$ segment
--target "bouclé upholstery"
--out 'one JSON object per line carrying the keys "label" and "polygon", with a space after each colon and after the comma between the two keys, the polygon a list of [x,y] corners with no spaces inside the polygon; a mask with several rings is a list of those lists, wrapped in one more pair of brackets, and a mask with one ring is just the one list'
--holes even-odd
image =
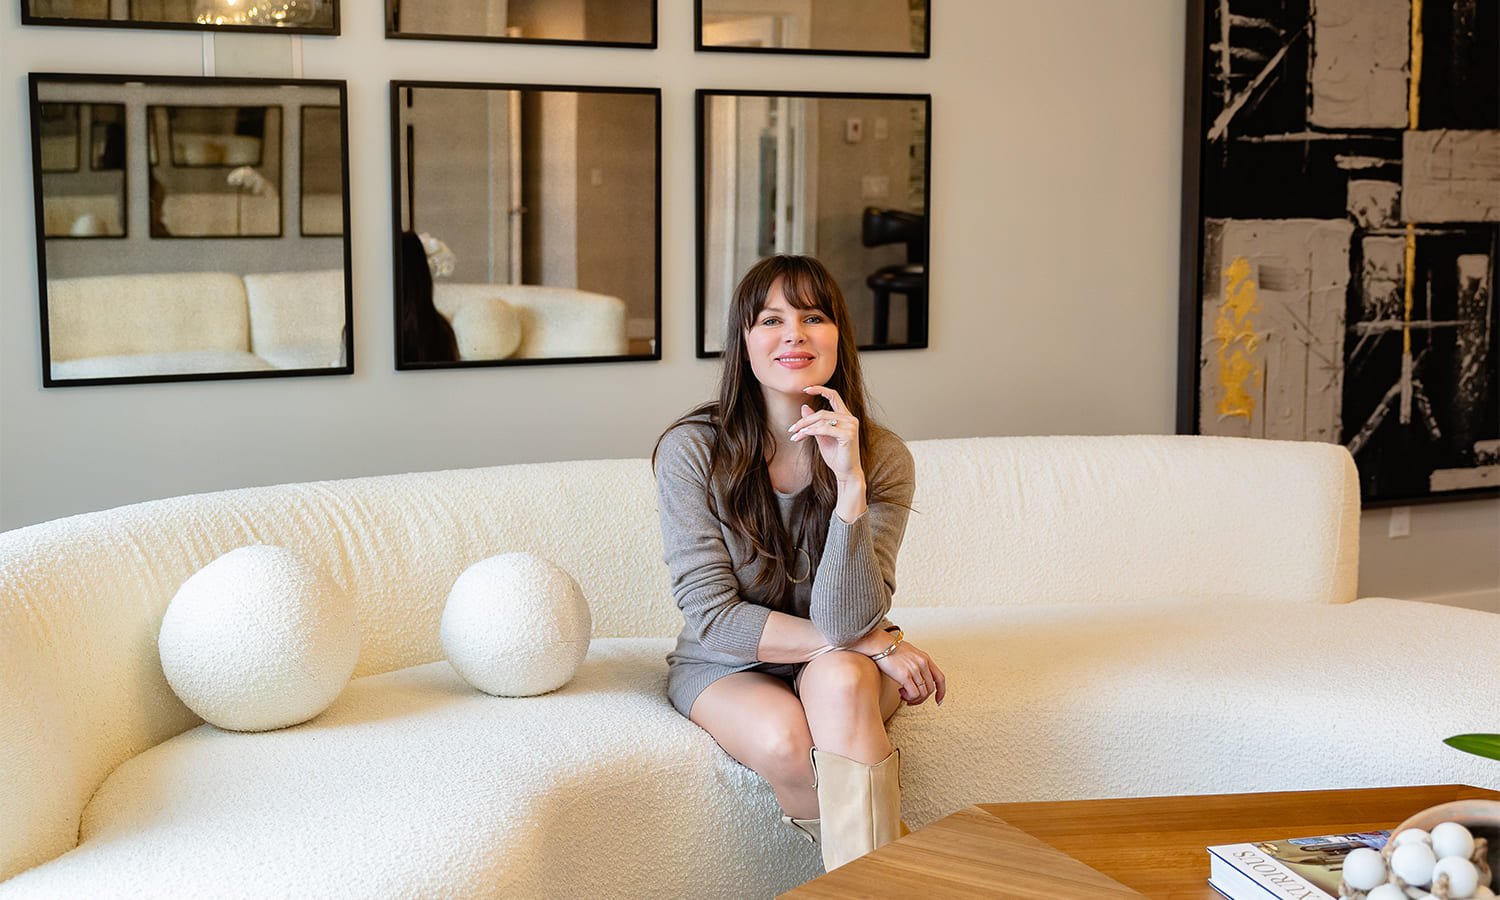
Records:
{"label": "boucl\u00e9 upholstery", "polygon": [[[0,897],[120,894],[175,896],[770,896],[818,874],[817,850],[778,821],[772,791],[667,704],[665,656],[682,621],[669,595],[649,462],[640,459],[523,465],[280,486],[171,498],[0,533],[0,879]],[[901,752],[905,818],[916,828],[969,803],[1454,782],[1500,788],[1495,764],[1441,745],[1448,734],[1495,730],[1495,689],[1474,668],[1500,645],[1500,615],[1400,600],[1357,597],[1358,490],[1352,460],[1339,447],[1202,436],[990,438],[911,442],[918,480],[890,617],[948,673],[949,699],[897,712],[890,729]],[[355,601],[363,639],[354,678],[322,715],[295,727],[259,734],[228,733],[203,724],[171,693],[154,650],[166,604],[186,578],[224,552],[253,542],[287,546],[321,566]],[[577,674],[558,690],[537,697],[491,697],[469,687],[443,658],[438,620],[456,577],[476,561],[515,550],[539,554],[573,575],[591,605],[594,640]]]}

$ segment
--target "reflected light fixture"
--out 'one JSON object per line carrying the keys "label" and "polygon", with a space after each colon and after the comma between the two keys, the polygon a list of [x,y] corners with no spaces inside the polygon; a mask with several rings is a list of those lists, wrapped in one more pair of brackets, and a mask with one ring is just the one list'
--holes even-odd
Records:
{"label": "reflected light fixture", "polygon": [[277,27],[308,24],[318,17],[324,4],[322,0],[202,0],[197,4],[196,19],[197,24],[220,25],[244,25]]}

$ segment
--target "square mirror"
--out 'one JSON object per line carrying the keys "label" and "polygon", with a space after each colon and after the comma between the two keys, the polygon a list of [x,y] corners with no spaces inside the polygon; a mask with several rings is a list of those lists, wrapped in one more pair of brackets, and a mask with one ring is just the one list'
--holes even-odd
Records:
{"label": "square mirror", "polygon": [[29,25],[50,25],[273,32],[316,34],[339,34],[339,0],[21,0],[22,23]]}
{"label": "square mirror", "polygon": [[395,295],[398,369],[648,359],[660,359],[660,91],[655,89],[418,82],[392,82]]}
{"label": "square mirror", "polygon": [[[125,235],[125,189],[124,106],[113,103],[54,102],[38,104],[37,113],[39,175],[48,191],[40,225],[46,238],[117,238]],[[84,147],[89,150],[84,161]]]}
{"label": "square mirror", "polygon": [[282,229],[282,109],[278,106],[211,106],[151,105],[145,110],[151,134],[171,149],[169,154],[150,154],[150,186],[155,195],[150,235],[155,238],[280,237]]}
{"label": "square mirror", "polygon": [[351,360],[345,87],[342,81],[185,78],[33,74],[30,82],[44,384],[50,386],[288,375],[349,373]]}
{"label": "square mirror", "polygon": [[657,45],[657,0],[463,0],[386,0],[386,37],[391,38],[435,39],[653,48]]}
{"label": "square mirror", "polygon": [[855,325],[860,349],[926,348],[928,327],[928,282],[930,95],[698,91],[698,356],[716,356],[723,351],[728,305],[739,279],[757,260],[776,253],[816,256],[837,279]]}
{"label": "square mirror", "polygon": [[791,53],[840,55],[930,57],[929,0],[696,0],[696,49],[702,51]]}

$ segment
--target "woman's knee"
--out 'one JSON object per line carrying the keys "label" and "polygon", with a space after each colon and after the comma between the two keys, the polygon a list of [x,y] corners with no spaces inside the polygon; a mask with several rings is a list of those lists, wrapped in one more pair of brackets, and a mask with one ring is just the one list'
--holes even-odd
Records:
{"label": "woman's knee", "polygon": [[795,780],[805,774],[810,781],[811,769],[810,752],[813,746],[811,734],[805,723],[777,722],[767,722],[759,733],[755,749],[755,759],[750,767],[769,779],[778,780]]}
{"label": "woman's knee", "polygon": [[813,698],[852,701],[878,697],[882,678],[881,672],[874,662],[862,654],[850,651],[838,651],[824,654],[806,665],[798,688],[804,699]]}

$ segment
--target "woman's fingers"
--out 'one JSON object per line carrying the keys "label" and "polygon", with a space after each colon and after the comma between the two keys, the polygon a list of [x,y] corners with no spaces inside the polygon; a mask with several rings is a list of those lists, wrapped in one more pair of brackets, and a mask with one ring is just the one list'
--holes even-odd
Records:
{"label": "woman's fingers", "polygon": [[946,680],[945,673],[929,658],[929,665],[933,676],[935,680],[935,700],[940,707],[946,694]]}
{"label": "woman's fingers", "polygon": [[825,411],[800,420],[791,427],[791,440],[795,442],[809,435],[816,435],[832,437],[844,442],[852,440],[857,430],[858,423],[851,417]]}
{"label": "woman's fingers", "polygon": [[804,388],[804,392],[820,395],[828,399],[834,411],[846,415],[850,412],[838,392],[823,385],[814,385]]}

